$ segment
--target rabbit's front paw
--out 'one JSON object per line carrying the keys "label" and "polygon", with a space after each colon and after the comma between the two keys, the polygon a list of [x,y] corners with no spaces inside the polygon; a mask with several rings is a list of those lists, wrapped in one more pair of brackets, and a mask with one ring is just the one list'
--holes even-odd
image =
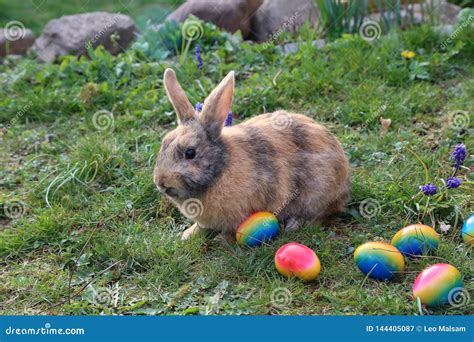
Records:
{"label": "rabbit's front paw", "polygon": [[293,231],[297,229],[298,228],[300,224],[299,220],[293,217],[290,217],[285,223],[285,231]]}
{"label": "rabbit's front paw", "polygon": [[200,228],[197,223],[195,223],[190,227],[188,228],[182,233],[181,240],[186,240],[190,238],[192,236],[199,232]]}

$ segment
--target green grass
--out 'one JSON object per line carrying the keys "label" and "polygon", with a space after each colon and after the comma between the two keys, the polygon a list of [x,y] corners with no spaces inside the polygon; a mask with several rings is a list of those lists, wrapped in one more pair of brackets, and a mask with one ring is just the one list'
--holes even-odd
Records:
{"label": "green grass", "polygon": [[[464,142],[472,152],[472,126],[455,127],[449,122],[452,111],[464,111],[472,124],[474,82],[472,78],[473,32],[466,30],[444,51],[438,48],[444,38],[426,26],[390,35],[369,43],[356,36],[347,36],[318,51],[305,41],[315,38],[307,28],[294,38],[301,43],[299,52],[285,57],[276,47],[264,49],[206,26],[202,43],[204,70],[198,70],[192,54],[160,62],[149,58],[137,47],[115,58],[98,48],[89,59],[67,57],[53,65],[39,64],[32,60],[10,61],[0,67],[0,120],[7,129],[3,128],[0,202],[8,208],[14,200],[24,203],[25,213],[14,220],[0,213],[3,228],[0,232],[0,313],[5,314],[272,314],[420,314],[410,294],[415,275],[429,264],[444,261],[459,267],[472,298],[472,249],[460,239],[460,223],[472,210],[472,170],[464,169],[459,173],[464,182],[461,187],[428,199],[418,192],[418,186],[429,181],[440,183],[450,172],[449,154],[455,143]],[[153,163],[163,135],[174,127],[175,119],[161,82],[165,67],[174,67],[192,102],[200,102],[227,72],[235,69],[237,78],[234,108],[238,122],[263,112],[282,108],[303,113],[327,125],[341,139],[353,169],[353,198],[346,212],[323,225],[306,225],[295,232],[282,234],[268,246],[252,249],[235,245],[223,246],[202,236],[183,242],[178,236],[190,224],[154,187],[152,180]],[[359,244],[374,240],[388,241],[399,228],[416,221],[439,225],[440,220],[453,226],[442,238],[437,255],[408,262],[406,272],[389,283],[364,278],[353,262],[353,251]],[[276,272],[272,259],[279,245],[294,240],[312,247],[321,259],[322,271],[317,281],[307,283],[285,279]],[[92,123],[93,114],[100,110],[113,111],[114,125],[101,132]],[[424,312],[430,314],[468,314],[474,311],[472,302],[458,308],[449,306]],[[380,210],[371,218],[362,217],[358,205],[367,198],[379,202]],[[270,298],[281,287],[291,292],[291,300],[280,306]],[[380,134],[380,115],[393,121],[386,135]],[[406,61],[399,55],[405,48],[418,53],[413,61]],[[429,180],[420,162],[411,151],[427,166]],[[425,63],[419,71],[411,64]]]}

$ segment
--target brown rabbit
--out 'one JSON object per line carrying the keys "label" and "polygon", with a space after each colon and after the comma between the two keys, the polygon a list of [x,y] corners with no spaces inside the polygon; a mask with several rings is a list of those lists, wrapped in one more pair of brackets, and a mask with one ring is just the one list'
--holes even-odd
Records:
{"label": "brown rabbit", "polygon": [[231,107],[234,88],[234,72],[230,72],[205,100],[201,113],[196,112],[180,86],[173,70],[167,69],[164,74],[164,87],[178,117],[178,127],[163,138],[154,171],[154,181],[160,191],[168,196],[178,207],[183,214],[197,222],[183,233],[182,238],[187,238],[202,228],[212,229],[222,233],[221,237],[229,241],[235,240],[235,229],[244,218],[255,211],[269,211],[275,213],[286,229],[295,229],[302,220],[314,221],[336,212],[343,210],[350,196],[350,168],[346,157],[337,138],[324,127],[306,116],[282,111],[259,115],[233,127],[222,127]]}

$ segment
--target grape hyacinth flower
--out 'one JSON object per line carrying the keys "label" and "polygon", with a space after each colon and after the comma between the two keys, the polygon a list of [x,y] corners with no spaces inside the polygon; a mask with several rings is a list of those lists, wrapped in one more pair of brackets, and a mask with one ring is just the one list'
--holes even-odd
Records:
{"label": "grape hyacinth flower", "polygon": [[[226,119],[224,123],[224,127],[227,127],[232,126],[233,118],[233,112],[231,111],[229,111],[227,115]],[[199,102],[195,104],[195,109],[198,113],[202,112],[203,107],[203,103],[199,103]]]}
{"label": "grape hyacinth flower", "polygon": [[198,113],[202,111],[203,105],[203,103],[198,103],[200,102],[196,103],[195,108],[195,109]]}
{"label": "grape hyacinth flower", "polygon": [[430,183],[425,185],[420,186],[420,190],[426,195],[428,196],[432,196],[436,194],[437,192],[437,187],[434,185]]}
{"label": "grape hyacinth flower", "polygon": [[227,127],[232,126],[233,116],[233,112],[231,111],[229,111],[226,118],[224,125],[224,127]]}
{"label": "grape hyacinth flower", "polygon": [[[465,160],[467,155],[466,146],[462,143],[459,144],[456,144],[452,153],[451,158],[454,163],[452,164],[453,170],[452,174],[446,180],[446,189],[454,189],[460,187],[462,183],[462,179],[455,177],[463,164]],[[432,196],[437,193],[438,189],[434,184],[429,183],[419,187],[423,194],[427,196]]]}
{"label": "grape hyacinth flower", "polygon": [[461,144],[456,144],[452,153],[452,157],[454,161],[456,167],[458,168],[463,164],[467,154],[465,145],[461,143]]}
{"label": "grape hyacinth flower", "polygon": [[449,189],[458,188],[461,184],[462,183],[461,179],[457,178],[457,177],[452,176],[447,178],[447,183],[446,187]]}
{"label": "grape hyacinth flower", "polygon": [[202,69],[203,65],[203,61],[201,55],[200,44],[196,45],[195,53],[198,64],[198,68],[201,69]]}

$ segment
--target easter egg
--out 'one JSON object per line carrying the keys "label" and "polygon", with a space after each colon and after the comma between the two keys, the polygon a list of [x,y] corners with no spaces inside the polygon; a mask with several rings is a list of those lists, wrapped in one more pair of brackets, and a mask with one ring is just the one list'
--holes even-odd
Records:
{"label": "easter egg", "polygon": [[437,249],[440,241],[438,233],[432,228],[426,225],[420,224],[412,224],[398,231],[393,237],[390,243],[399,250],[403,255],[411,257],[429,254]]}
{"label": "easter egg", "polygon": [[366,275],[374,279],[385,280],[391,279],[395,276],[397,272],[401,272],[404,270],[405,264],[403,256],[398,249],[388,243],[380,242],[368,242],[358,247],[354,253],[354,259],[359,269]]}
{"label": "easter egg", "polygon": [[319,259],[314,251],[308,247],[302,244],[293,242],[284,245],[279,248],[275,255],[275,265],[279,273],[287,277],[296,277],[304,281],[310,281],[314,279],[319,275],[321,267]]}
{"label": "easter egg", "polygon": [[462,237],[464,241],[468,244],[474,244],[474,214],[471,214],[465,221],[462,227]]}
{"label": "easter egg", "polygon": [[236,233],[236,239],[239,244],[249,246],[251,247],[258,246],[275,238],[279,230],[279,224],[275,215],[269,212],[255,212],[242,221],[238,227]]}
{"label": "easter egg", "polygon": [[438,306],[446,304],[455,299],[457,292],[463,290],[464,285],[460,272],[454,266],[443,263],[435,264],[423,270],[417,277],[413,286],[413,295],[415,299],[420,298],[421,303],[431,307]]}

